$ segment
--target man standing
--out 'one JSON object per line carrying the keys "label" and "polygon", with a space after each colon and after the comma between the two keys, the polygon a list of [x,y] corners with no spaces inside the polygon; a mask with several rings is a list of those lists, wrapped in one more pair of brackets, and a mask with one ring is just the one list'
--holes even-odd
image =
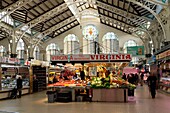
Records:
{"label": "man standing", "polygon": [[82,71],[80,67],[79,69],[81,80],[85,80],[85,74],[83,70]]}
{"label": "man standing", "polygon": [[17,90],[19,93],[19,98],[21,98],[22,92],[22,81],[21,77],[18,77],[17,82]]}
{"label": "man standing", "polygon": [[158,84],[157,77],[156,78],[155,74],[151,73],[147,80],[150,92],[151,92],[151,95],[153,99],[155,98],[157,85]]}

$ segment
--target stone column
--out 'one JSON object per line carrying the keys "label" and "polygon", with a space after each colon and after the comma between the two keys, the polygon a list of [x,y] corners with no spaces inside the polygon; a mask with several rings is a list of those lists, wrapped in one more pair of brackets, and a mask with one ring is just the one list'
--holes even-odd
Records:
{"label": "stone column", "polygon": [[2,82],[1,84],[2,76],[2,72],[1,63],[0,65],[0,90],[2,90]]}
{"label": "stone column", "polygon": [[16,58],[17,56],[16,50],[18,41],[16,37],[16,35],[17,35],[15,31],[13,33],[12,40],[10,41],[13,41],[9,44],[11,44],[11,53],[10,57],[12,58]]}
{"label": "stone column", "polygon": [[39,59],[43,61],[47,61],[46,50],[40,50],[40,58]]}
{"label": "stone column", "polygon": [[34,59],[33,52],[34,54],[34,49],[35,49],[34,45],[30,44],[29,48],[28,49],[28,54],[29,52],[28,56],[29,54],[28,60],[31,61],[31,59]]}

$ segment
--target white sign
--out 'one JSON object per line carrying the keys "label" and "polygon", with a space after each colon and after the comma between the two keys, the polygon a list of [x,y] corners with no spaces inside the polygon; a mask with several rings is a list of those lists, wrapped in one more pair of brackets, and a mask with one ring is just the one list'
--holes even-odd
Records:
{"label": "white sign", "polygon": [[51,61],[69,61],[67,60],[72,61],[109,61],[107,60],[111,61],[115,61],[116,59],[116,61],[121,60],[121,61],[123,60],[127,61],[128,60],[130,61],[132,58],[130,54],[109,54],[111,55],[107,54],[95,54],[97,55],[93,54],[83,54],[79,55],[68,55],[70,56],[64,55],[52,55],[51,57]]}

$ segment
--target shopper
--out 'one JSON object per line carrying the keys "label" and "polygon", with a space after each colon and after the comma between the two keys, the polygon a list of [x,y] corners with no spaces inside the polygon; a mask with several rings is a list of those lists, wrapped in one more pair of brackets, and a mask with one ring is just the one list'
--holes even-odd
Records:
{"label": "shopper", "polygon": [[80,68],[79,69],[81,80],[85,80],[85,75],[84,71]]}
{"label": "shopper", "polygon": [[122,77],[122,80],[123,78],[126,82],[127,78],[125,72]]}
{"label": "shopper", "polygon": [[57,76],[55,75],[53,79],[53,83],[59,82],[58,81]]}
{"label": "shopper", "polygon": [[[135,78],[134,74],[130,74],[129,77],[128,82],[132,84],[136,83],[135,82]],[[134,96],[134,89],[128,89],[128,96]]]}
{"label": "shopper", "polygon": [[157,77],[156,78],[155,74],[152,73],[152,75],[151,73],[147,80],[148,84],[149,90],[153,99],[155,98],[157,85],[158,84]]}
{"label": "shopper", "polygon": [[144,80],[144,74],[142,72],[140,75],[140,82],[141,86],[143,86]]}
{"label": "shopper", "polygon": [[17,91],[19,92],[19,96],[17,97],[21,98],[22,92],[22,78],[20,77],[18,77],[17,82]]}
{"label": "shopper", "polygon": [[139,79],[139,77],[137,73],[135,73],[135,85],[138,85]]}

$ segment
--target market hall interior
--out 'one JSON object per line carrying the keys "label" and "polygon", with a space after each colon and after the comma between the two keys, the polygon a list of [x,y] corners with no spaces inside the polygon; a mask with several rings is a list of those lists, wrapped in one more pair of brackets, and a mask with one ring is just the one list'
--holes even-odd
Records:
{"label": "market hall interior", "polygon": [[128,103],[112,102],[70,102],[66,103],[64,102],[48,103],[47,101],[47,97],[44,91],[42,92],[36,93],[32,95],[26,95],[21,98],[17,99],[7,100],[0,101],[0,112],[4,113],[8,112],[13,113],[13,112],[20,113],[57,113],[106,113],[154,113],[169,113],[170,109],[169,104],[170,96],[166,94],[164,94],[157,92],[156,98],[152,99],[149,93],[148,88],[145,84],[142,88],[142,86],[138,86],[135,93],[136,101],[126,102]]}
{"label": "market hall interior", "polygon": [[[170,87],[170,0],[0,0],[0,113],[39,113],[37,112],[45,113],[49,112],[53,113],[57,112],[62,113],[92,113],[90,112],[102,113],[169,113]],[[157,86],[158,90],[156,97],[150,95],[146,82],[146,78],[153,74],[156,76],[159,84],[155,85],[154,90]],[[136,73],[139,79],[132,83],[132,79]],[[19,88],[18,85],[17,81],[22,79]],[[21,94],[18,99],[17,90]],[[63,91],[66,87],[70,91]],[[151,91],[153,95],[155,93]]]}

